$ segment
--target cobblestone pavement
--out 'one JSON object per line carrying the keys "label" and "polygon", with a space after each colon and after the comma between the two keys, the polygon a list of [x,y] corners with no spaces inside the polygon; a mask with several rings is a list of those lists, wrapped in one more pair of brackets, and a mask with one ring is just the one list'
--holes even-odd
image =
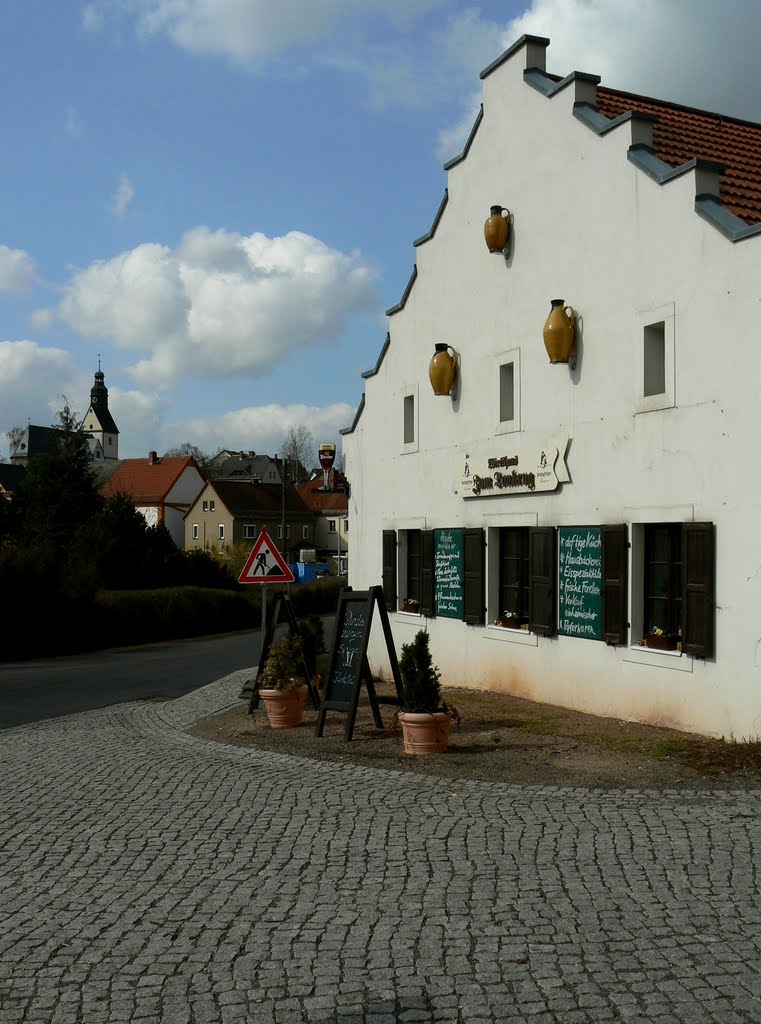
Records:
{"label": "cobblestone pavement", "polygon": [[200,741],[183,732],[193,721],[238,699],[241,673],[168,704],[132,704],[5,731],[0,742],[0,1022],[51,1024],[218,1024],[486,1022],[720,1022],[761,1021],[761,908],[758,873],[761,865],[760,793],[597,791],[437,781],[425,777],[291,758]]}

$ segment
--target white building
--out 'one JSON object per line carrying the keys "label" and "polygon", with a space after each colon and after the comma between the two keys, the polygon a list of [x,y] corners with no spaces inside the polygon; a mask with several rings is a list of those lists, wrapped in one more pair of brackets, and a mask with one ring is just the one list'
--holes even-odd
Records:
{"label": "white building", "polygon": [[[416,266],[402,300],[389,311],[390,329],[352,426],[344,432],[353,553],[348,582],[357,590],[384,582],[397,649],[425,626],[445,685],[484,687],[600,714],[718,735],[744,737],[761,735],[761,484],[755,465],[761,344],[761,126],[600,87],[596,76],[574,73],[562,79],[545,72],[546,39],[525,36],[484,72],[484,104],[462,154],[446,165],[449,185],[430,231],[416,242]],[[575,348],[568,363],[550,363],[542,332],[554,297],[576,310]],[[437,343],[457,350],[460,364],[452,395],[434,395],[427,372]],[[510,235],[504,254],[487,251],[482,226],[494,204],[509,211]],[[382,674],[387,664],[379,630],[371,640],[370,663]]]}

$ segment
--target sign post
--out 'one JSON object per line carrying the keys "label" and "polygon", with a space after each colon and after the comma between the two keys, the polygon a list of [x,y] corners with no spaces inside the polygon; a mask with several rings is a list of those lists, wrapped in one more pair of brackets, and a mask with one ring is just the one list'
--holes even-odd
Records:
{"label": "sign post", "polygon": [[[244,584],[292,583],[295,578],[290,568],[284,560],[265,528],[263,527],[240,574],[238,582]],[[289,629],[292,634],[300,635],[289,595],[280,593],[276,595],[271,614],[267,617],[266,604],[266,585],[262,593],[262,619],[261,626],[262,638],[257,675],[257,680],[253,684],[249,707],[249,715],[257,707],[259,700],[258,676],[266,661],[276,628],[280,619],[281,610],[285,608]],[[316,710],[319,706],[319,702],[309,667],[304,660],[305,676],[312,704]],[[248,688],[244,688],[244,695]]]}

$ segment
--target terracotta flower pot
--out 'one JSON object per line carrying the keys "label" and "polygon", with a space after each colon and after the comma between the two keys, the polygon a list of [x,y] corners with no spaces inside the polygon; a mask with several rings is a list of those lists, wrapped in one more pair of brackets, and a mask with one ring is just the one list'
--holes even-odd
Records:
{"label": "terracotta flower pot", "polygon": [[399,712],[399,719],[402,729],[404,749],[405,753],[419,756],[445,752],[448,748],[448,739],[452,715],[448,712],[425,713]]}
{"label": "terracotta flower pot", "polygon": [[303,686],[292,690],[260,689],[259,694],[264,704],[270,726],[274,729],[286,728],[298,725],[302,720],[304,704],[307,694],[307,686]]}

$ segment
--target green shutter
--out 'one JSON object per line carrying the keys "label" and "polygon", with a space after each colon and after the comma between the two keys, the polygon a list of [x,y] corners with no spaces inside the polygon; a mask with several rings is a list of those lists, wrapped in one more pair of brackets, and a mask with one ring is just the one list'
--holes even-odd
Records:
{"label": "green shutter", "polygon": [[608,645],[625,645],[628,639],[628,530],[625,524],[619,525],[605,525],[601,526],[602,548],[602,586],[603,638]]}
{"label": "green shutter", "polygon": [[397,607],[397,547],[396,532],[392,530],[383,530],[383,546],[382,587],[387,610],[394,611]]}
{"label": "green shutter", "polygon": [[428,617],[435,617],[434,551],[434,531],[421,531],[421,614]]}
{"label": "green shutter", "polygon": [[547,636],[554,636],[557,631],[556,596],[557,586],[557,530],[553,527],[533,527],[529,533],[529,627],[531,632]]}
{"label": "green shutter", "polygon": [[484,531],[478,528],[463,530],[463,620],[469,625],[483,625],[485,621],[485,550]]}
{"label": "green shutter", "polygon": [[697,657],[713,657],[715,650],[715,529],[712,523],[685,523],[682,528],[684,575],[682,640],[682,652]]}

